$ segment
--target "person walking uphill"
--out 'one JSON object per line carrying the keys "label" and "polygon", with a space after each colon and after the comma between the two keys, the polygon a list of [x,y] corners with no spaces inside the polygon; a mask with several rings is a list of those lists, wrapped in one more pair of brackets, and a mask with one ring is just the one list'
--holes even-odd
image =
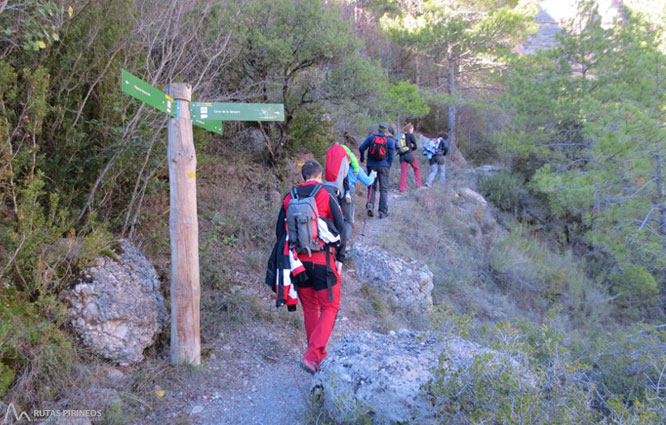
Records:
{"label": "person walking uphill", "polygon": [[[316,160],[312,159],[305,162],[300,171],[305,182],[294,188],[285,198],[279,214],[276,226],[276,236],[278,241],[287,236],[290,257],[296,256],[300,266],[291,269],[291,275],[298,274],[297,294],[303,307],[304,321],[308,347],[302,360],[303,367],[310,373],[316,373],[321,362],[327,355],[326,346],[331,335],[340,304],[340,290],[342,265],[345,259],[345,240],[343,232],[339,232],[344,226],[344,219],[335,195],[330,193],[323,184],[322,167]],[[303,214],[297,216],[296,211],[310,211],[317,219],[302,220]],[[338,240],[339,234],[339,244],[326,243],[327,240]],[[315,247],[302,245],[310,243],[314,239]]]}
{"label": "person walking uphill", "polygon": [[369,188],[368,202],[366,205],[367,212],[369,216],[373,216],[377,189],[378,185],[380,194],[379,199],[379,219],[389,216],[388,207],[388,192],[389,172],[395,153],[395,146],[386,122],[379,123],[378,132],[369,136],[360,146],[361,163],[365,163],[365,152],[368,151],[367,164],[368,175],[375,170],[377,174],[377,180]]}
{"label": "person walking uphill", "polygon": [[375,180],[376,173],[366,174],[360,166],[356,157],[348,147],[339,143],[335,143],[328,150],[326,154],[325,170],[324,175],[324,184],[333,188],[337,193],[337,198],[341,208],[345,222],[344,231],[344,235],[347,246],[349,246],[354,222],[354,198],[353,194],[356,181],[359,180],[367,186],[371,185]]}
{"label": "person walking uphill", "polygon": [[406,179],[409,166],[411,166],[414,171],[415,181],[417,189],[421,187],[421,177],[417,159],[414,153],[417,149],[417,144],[413,134],[414,130],[414,126],[409,122],[405,127],[405,132],[396,136],[395,139],[395,148],[399,156],[401,170],[400,183],[400,192],[403,193],[406,191]]}
{"label": "person walking uphill", "polygon": [[449,146],[447,140],[449,135],[445,132],[440,132],[437,139],[428,140],[424,146],[424,155],[428,156],[430,167],[430,171],[425,184],[428,187],[432,187],[433,182],[438,172],[440,173],[439,177],[440,183],[444,184],[446,176],[445,157],[448,153]]}

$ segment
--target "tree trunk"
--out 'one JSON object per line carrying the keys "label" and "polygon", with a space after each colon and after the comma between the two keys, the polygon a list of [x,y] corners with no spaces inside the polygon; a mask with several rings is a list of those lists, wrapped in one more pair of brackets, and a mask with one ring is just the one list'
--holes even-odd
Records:
{"label": "tree trunk", "polygon": [[450,58],[447,62],[448,67],[447,84],[447,91],[453,100],[449,102],[448,111],[448,116],[449,152],[449,156],[455,164],[462,167],[466,166],[466,161],[459,150],[456,143],[456,123],[457,109],[456,102],[457,98],[456,93],[456,70],[457,62]]}
{"label": "tree trunk", "polygon": [[182,364],[200,365],[200,291],[197,206],[196,193],[196,158],[193,140],[192,123],[190,119],[189,104],[191,97],[191,87],[183,82],[168,85],[167,90],[171,97],[180,102],[179,117],[169,119],[168,128],[169,143],[168,148],[170,191],[170,226],[172,274],[171,283],[171,363]]}
{"label": "tree trunk", "polygon": [[[657,168],[657,190],[658,188],[657,207],[660,212],[660,217],[659,221],[660,227],[660,233],[666,237],[666,192],[664,188],[663,160],[663,159],[666,154],[656,154]],[[665,249],[666,252],[666,246]]]}

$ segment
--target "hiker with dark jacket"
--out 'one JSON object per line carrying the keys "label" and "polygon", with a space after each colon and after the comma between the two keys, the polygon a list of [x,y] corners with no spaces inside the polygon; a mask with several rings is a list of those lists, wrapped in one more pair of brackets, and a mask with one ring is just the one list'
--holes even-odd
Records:
{"label": "hiker with dark jacket", "polygon": [[409,166],[411,166],[414,172],[416,187],[417,189],[421,187],[421,177],[417,159],[415,153],[418,147],[413,132],[414,132],[414,128],[413,124],[409,123],[405,126],[405,130],[404,134],[406,145],[408,149],[406,152],[400,154],[399,160],[401,169],[400,186],[400,192],[403,193],[406,191],[406,179]]}
{"label": "hiker with dark jacket", "polygon": [[428,187],[432,187],[433,182],[438,172],[439,172],[439,179],[440,183],[444,184],[446,176],[445,157],[448,153],[449,146],[448,145],[448,135],[445,131],[438,134],[438,139],[434,140],[433,147],[428,150],[424,147],[429,159],[430,171],[425,184]]}
{"label": "hiker with dark jacket", "polygon": [[360,181],[367,186],[371,185],[375,181],[376,173],[366,174],[364,170],[360,167],[356,157],[348,147],[338,143],[336,143],[329,148],[326,154],[325,170],[324,175],[324,184],[333,187],[337,192],[345,223],[344,230],[345,242],[349,245],[353,228],[355,207],[353,193],[356,181]]}
{"label": "hiker with dark jacket", "polygon": [[[344,220],[334,192],[323,186],[322,167],[315,159],[304,162],[301,173],[305,182],[295,188],[296,194],[299,199],[307,198],[316,190],[315,201],[319,217],[328,224],[328,230],[336,235],[340,233],[340,242],[338,246],[327,245],[326,251],[298,252],[298,257],[304,269],[304,277],[297,285],[297,294],[303,308],[304,320],[308,347],[302,360],[303,368],[314,374],[327,354],[326,349],[340,305],[340,290],[342,265],[345,259],[345,235],[338,231],[344,228]],[[276,226],[276,236],[279,241],[287,231],[286,219],[292,195],[290,191],[283,201]]]}
{"label": "hiker with dark jacket", "polygon": [[367,163],[368,174],[375,170],[377,174],[377,180],[369,187],[368,200],[366,207],[368,216],[373,216],[377,187],[379,185],[379,219],[389,216],[388,205],[388,194],[389,172],[395,153],[395,147],[393,139],[386,122],[379,123],[378,132],[369,136],[359,147],[361,163],[365,163],[365,155],[368,150]]}

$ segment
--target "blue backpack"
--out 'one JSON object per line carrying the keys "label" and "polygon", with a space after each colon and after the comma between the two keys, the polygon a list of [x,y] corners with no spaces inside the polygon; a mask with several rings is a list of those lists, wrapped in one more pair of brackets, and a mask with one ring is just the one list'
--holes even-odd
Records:
{"label": "blue backpack", "polygon": [[428,159],[431,159],[432,157],[436,152],[437,147],[439,143],[439,139],[429,139],[424,143],[423,150],[423,154],[427,156]]}

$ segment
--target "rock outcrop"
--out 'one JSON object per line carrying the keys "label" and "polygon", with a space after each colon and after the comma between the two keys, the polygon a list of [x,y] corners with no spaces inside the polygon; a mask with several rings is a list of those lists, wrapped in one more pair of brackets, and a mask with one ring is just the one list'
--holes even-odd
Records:
{"label": "rock outcrop", "polygon": [[144,256],[126,240],[122,240],[116,258],[104,257],[97,258],[95,265],[82,273],[79,281],[71,291],[67,291],[63,297],[69,307],[68,312],[73,327],[80,336],[84,344],[97,354],[124,366],[143,360],[143,350],[152,344],[156,335],[166,323],[167,314],[156,271]]}
{"label": "rock outcrop", "polygon": [[483,196],[471,189],[466,187],[465,187],[458,190],[459,195],[466,201],[474,204],[479,207],[484,208],[488,205],[487,201],[483,197]]}
{"label": "rock outcrop", "polygon": [[418,261],[407,261],[392,255],[378,247],[356,243],[350,253],[356,264],[358,275],[362,282],[372,285],[385,295],[391,305],[409,313],[420,313],[432,309],[433,274],[426,265]]}
{"label": "rock outcrop", "polygon": [[[391,424],[395,423],[426,424],[438,423],[436,410],[426,395],[425,386],[434,376],[433,368],[440,366],[438,378],[447,379],[464,379],[467,374],[461,372],[471,367],[477,356],[490,354],[494,358],[506,362],[512,367],[518,367],[517,363],[508,356],[455,336],[450,336],[441,340],[434,336],[420,337],[404,329],[387,335],[372,333],[351,334],[344,337],[337,343],[322,363],[320,371],[315,375],[311,392],[314,399],[337,423],[359,423],[370,418],[374,424]],[[440,363],[440,356],[444,353],[444,362]]]}

